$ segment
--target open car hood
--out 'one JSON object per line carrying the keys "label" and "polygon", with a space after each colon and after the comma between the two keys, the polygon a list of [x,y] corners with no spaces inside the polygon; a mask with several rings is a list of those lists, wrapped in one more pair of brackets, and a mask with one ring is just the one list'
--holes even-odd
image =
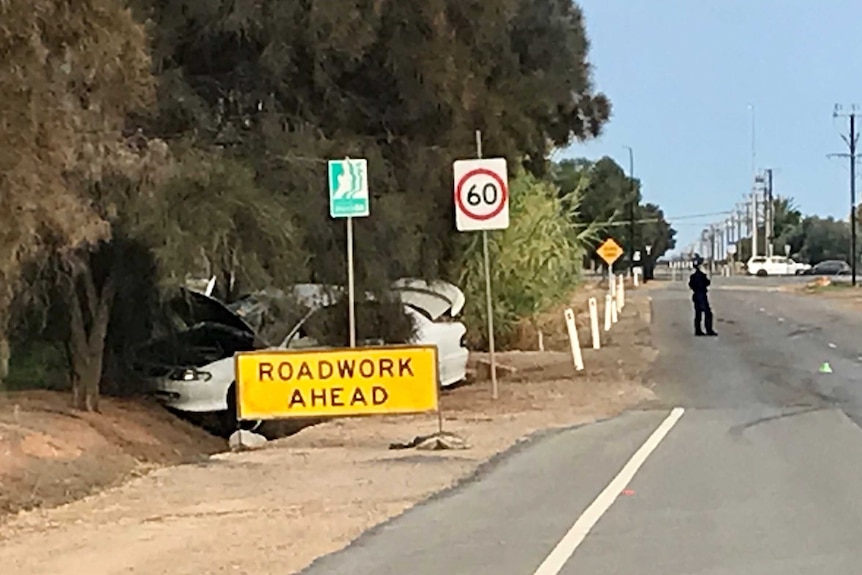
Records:
{"label": "open car hood", "polygon": [[409,278],[402,278],[392,283],[392,290],[399,295],[403,303],[418,308],[428,314],[432,321],[436,321],[448,313],[452,317],[457,316],[463,309],[465,302],[465,296],[461,289],[450,283],[440,280],[429,282],[421,279]]}
{"label": "open car hood", "polygon": [[187,289],[181,289],[179,296],[171,299],[169,307],[179,325],[175,325],[176,331],[183,331],[207,324],[216,324],[226,326],[241,332],[255,333],[253,328],[236,313],[218,300],[202,293]]}
{"label": "open car hood", "polygon": [[133,352],[132,365],[133,370],[151,376],[161,376],[173,370],[200,367],[231,356],[240,351],[250,351],[262,347],[255,331],[247,322],[216,299],[193,290],[181,289],[178,295],[170,300],[168,318],[169,328],[135,348]]}
{"label": "open car hood", "polygon": [[150,340],[135,350],[133,360],[133,370],[150,377],[161,377],[180,370],[203,367],[211,363],[230,357],[239,352],[252,351],[261,347],[254,334],[245,330],[238,330],[226,325],[215,323],[209,323],[198,325],[182,332],[161,338]]}

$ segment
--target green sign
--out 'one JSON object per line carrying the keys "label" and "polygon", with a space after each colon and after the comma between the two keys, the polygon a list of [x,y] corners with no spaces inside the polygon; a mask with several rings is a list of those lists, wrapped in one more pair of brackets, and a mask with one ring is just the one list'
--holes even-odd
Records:
{"label": "green sign", "polygon": [[330,214],[332,218],[365,217],[370,215],[369,192],[367,169],[367,159],[346,159],[344,160],[330,160],[328,164],[329,168],[329,186]]}

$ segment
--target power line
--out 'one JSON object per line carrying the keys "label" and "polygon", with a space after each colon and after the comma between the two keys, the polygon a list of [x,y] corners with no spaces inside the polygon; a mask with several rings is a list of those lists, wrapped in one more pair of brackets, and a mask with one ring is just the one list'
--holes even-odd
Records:
{"label": "power line", "polygon": [[709,213],[695,214],[680,216],[673,217],[669,217],[665,216],[665,220],[669,221],[685,219],[695,219],[709,217],[719,216],[733,213],[733,210],[722,211]]}

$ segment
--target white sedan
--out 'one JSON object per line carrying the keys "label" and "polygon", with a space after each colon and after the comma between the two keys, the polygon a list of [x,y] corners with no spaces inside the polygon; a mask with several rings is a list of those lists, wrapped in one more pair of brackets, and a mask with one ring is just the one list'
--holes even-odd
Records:
{"label": "white sedan", "polygon": [[[214,308],[206,315],[218,318],[185,330],[176,339],[157,341],[149,344],[147,355],[170,354],[162,363],[165,367],[153,383],[153,393],[160,402],[176,411],[198,414],[222,413],[224,432],[235,430],[234,355],[238,352],[264,348],[273,349],[296,349],[346,346],[346,341],[341,341],[343,334],[333,335],[332,326],[345,324],[343,310],[338,303],[340,289],[314,284],[302,284],[293,287],[293,298],[306,312],[295,324],[279,346],[262,346],[255,328],[261,329],[262,307],[258,298],[248,297],[230,308],[201,293],[190,293],[199,308]],[[438,349],[439,377],[442,388],[453,385],[465,380],[469,353],[464,344],[465,325],[452,319],[463,309],[464,296],[460,289],[450,283],[405,279],[395,283],[392,287],[412,325],[412,335],[407,339],[411,343],[436,345]],[[375,309],[381,304],[370,297],[356,302],[357,316],[361,318],[364,312],[379,317]],[[373,336],[360,339],[359,345],[389,343]]]}

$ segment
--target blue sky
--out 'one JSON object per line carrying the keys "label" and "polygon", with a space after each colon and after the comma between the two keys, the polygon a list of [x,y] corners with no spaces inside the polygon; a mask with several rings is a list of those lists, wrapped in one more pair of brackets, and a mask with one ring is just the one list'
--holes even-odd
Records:
{"label": "blue sky", "polygon": [[[862,3],[858,0],[603,0],[577,0],[584,12],[590,44],[595,86],[609,96],[615,110],[602,138],[561,150],[556,157],[612,157],[628,170],[627,144],[634,149],[635,175],[642,180],[644,199],[660,204],[670,218],[732,209],[751,188],[751,103],[755,106],[756,161],[759,168],[773,168],[775,193],[792,197],[804,213],[845,218],[849,211],[849,160],[827,159],[826,154],[848,151],[838,132],[847,130],[847,120],[832,120],[835,103],[862,105]],[[719,221],[723,216],[673,221],[680,249],[697,236],[706,224]]]}

